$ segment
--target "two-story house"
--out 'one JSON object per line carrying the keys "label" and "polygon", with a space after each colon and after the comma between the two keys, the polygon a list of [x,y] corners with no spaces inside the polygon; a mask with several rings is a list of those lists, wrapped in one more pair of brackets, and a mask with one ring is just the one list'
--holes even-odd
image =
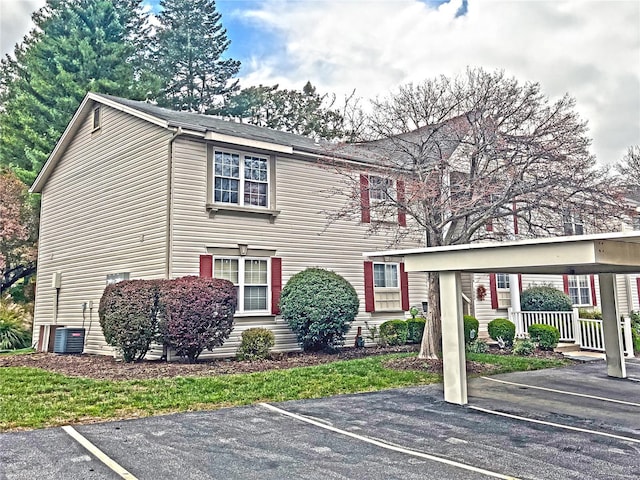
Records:
{"label": "two-story house", "polygon": [[[356,289],[361,300],[360,312],[346,341],[352,343],[356,328],[368,320],[377,323],[392,318],[402,318],[411,305],[420,306],[427,296],[423,274],[405,274],[401,258],[363,259],[362,252],[389,247],[386,236],[368,234],[368,224],[360,219],[328,221],[326,212],[339,208],[345,201],[335,191],[343,180],[322,164],[329,151],[325,145],[301,136],[198,114],[170,111],[150,104],[88,93],[30,190],[42,194],[42,202],[34,330],[40,349],[48,349],[52,324],[86,328],[85,353],[109,354],[113,351],[104,341],[98,318],[98,304],[106,284],[124,279],[174,278],[192,274],[228,279],[238,286],[238,302],[233,335],[215,355],[234,355],[243,329],[260,326],[274,330],[277,350],[297,349],[296,338],[278,314],[278,301],[281,288],[292,275],[310,266],[330,269],[345,277]],[[351,155],[343,160],[366,175],[372,165],[366,156]],[[376,202],[374,188],[365,190],[366,201]],[[402,247],[421,246],[420,239],[407,239]],[[396,218],[401,229],[407,220],[400,214]]]}

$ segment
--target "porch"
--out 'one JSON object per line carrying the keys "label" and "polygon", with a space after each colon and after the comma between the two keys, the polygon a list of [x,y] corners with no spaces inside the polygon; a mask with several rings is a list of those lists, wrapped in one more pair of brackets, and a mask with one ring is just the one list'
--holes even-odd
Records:
{"label": "porch", "polygon": [[[560,333],[560,343],[576,345],[581,350],[605,353],[603,320],[597,319],[580,318],[578,307],[568,311],[515,311],[509,307],[508,312],[508,318],[516,327],[516,336],[526,334],[530,325],[535,324],[541,324],[550,325],[558,329]],[[618,328],[621,332],[622,346],[625,357],[633,357],[633,346],[631,326],[631,319],[627,316],[623,316],[618,322]]]}

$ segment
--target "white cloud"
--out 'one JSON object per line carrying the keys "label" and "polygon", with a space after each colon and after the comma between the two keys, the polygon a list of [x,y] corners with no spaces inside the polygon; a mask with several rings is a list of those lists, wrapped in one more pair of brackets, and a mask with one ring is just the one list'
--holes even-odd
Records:
{"label": "white cloud", "polygon": [[0,0],[0,52],[2,56],[13,52],[15,46],[29,31],[34,26],[31,20],[31,14],[46,4],[46,0]]}
{"label": "white cloud", "polygon": [[539,81],[547,95],[555,99],[567,92],[577,100],[577,110],[589,123],[594,142],[593,149],[601,163],[619,160],[628,145],[640,143],[640,1],[505,1],[469,0],[467,15],[455,18],[462,0],[454,0],[435,9],[415,0],[314,1],[268,0],[257,10],[244,12],[253,26],[274,32],[284,45],[275,46],[273,54],[252,59],[251,65],[245,64],[243,85],[278,83],[299,88],[308,79],[322,90],[345,94],[356,88],[359,95],[366,97],[385,94],[398,85],[411,81],[417,82],[440,74],[451,75],[462,72],[467,66],[481,66],[487,69],[502,69],[523,81]]}

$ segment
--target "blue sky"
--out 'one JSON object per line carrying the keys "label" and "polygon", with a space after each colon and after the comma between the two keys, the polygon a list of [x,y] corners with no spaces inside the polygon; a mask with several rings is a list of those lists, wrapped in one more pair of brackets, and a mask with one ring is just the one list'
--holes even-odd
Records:
{"label": "blue sky", "polygon": [[[567,93],[576,99],[576,109],[589,123],[594,152],[601,164],[618,161],[630,145],[640,144],[640,2],[633,0],[318,0],[218,0],[216,4],[231,42],[228,56],[242,62],[240,80],[243,87],[260,84],[301,89],[308,79],[322,92],[336,93],[338,101],[353,92],[365,99],[388,95],[401,85],[441,75],[454,76],[464,71],[466,67],[482,67],[488,70],[500,69],[522,81],[539,82],[544,93],[554,100]],[[3,54],[8,53],[29,29],[31,13],[44,4],[45,0],[0,0],[0,45]],[[147,0],[150,6],[159,4],[158,0]]]}

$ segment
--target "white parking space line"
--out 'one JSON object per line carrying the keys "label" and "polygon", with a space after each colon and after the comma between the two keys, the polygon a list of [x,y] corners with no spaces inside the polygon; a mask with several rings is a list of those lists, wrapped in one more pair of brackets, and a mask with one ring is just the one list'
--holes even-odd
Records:
{"label": "white parking space line", "polygon": [[79,443],[94,456],[122,478],[128,480],[138,480],[135,476],[122,467],[101,451],[97,447],[84,437],[71,426],[63,426],[62,429]]}
{"label": "white parking space line", "polygon": [[487,377],[482,376],[481,379],[514,386],[523,387],[545,391],[586,398],[594,399],[608,402],[640,407],[640,403],[630,402],[602,397],[579,393],[536,386],[525,384],[518,383]]}
{"label": "white parking space line", "polygon": [[433,461],[496,478],[507,480],[519,480],[515,477],[509,476],[458,462],[444,458],[397,446],[340,429],[320,422],[279,408],[265,403],[260,403],[259,405],[272,411],[318,427],[374,445],[383,448],[397,452]]}
{"label": "white parking space line", "polygon": [[491,410],[482,408],[480,407],[468,406],[468,408],[478,411],[486,413],[505,417],[527,422],[550,426],[564,429],[606,437],[640,444],[640,439],[638,439],[601,432],[560,424],[533,419]]}

